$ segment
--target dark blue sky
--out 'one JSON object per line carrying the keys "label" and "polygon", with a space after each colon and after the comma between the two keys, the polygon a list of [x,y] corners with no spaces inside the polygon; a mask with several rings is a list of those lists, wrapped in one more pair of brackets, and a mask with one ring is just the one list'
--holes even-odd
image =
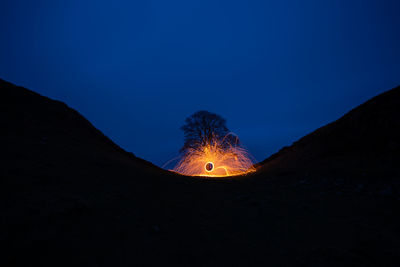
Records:
{"label": "dark blue sky", "polygon": [[226,118],[230,129],[237,134],[255,157],[259,161],[315,129],[339,117],[349,110],[375,95],[400,84],[400,1],[305,1],[237,1],[197,0],[167,1],[31,1],[2,1],[0,12],[0,77],[66,103],[77,110],[120,146],[136,155],[159,165],[176,155],[183,142],[183,135],[179,129],[186,117],[199,110],[206,110],[217,113]]}

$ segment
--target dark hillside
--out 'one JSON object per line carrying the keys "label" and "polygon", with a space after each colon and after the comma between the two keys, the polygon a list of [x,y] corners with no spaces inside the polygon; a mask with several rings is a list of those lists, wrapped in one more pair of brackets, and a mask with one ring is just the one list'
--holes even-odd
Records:
{"label": "dark hillside", "polygon": [[373,98],[365,103],[352,110],[341,118],[317,130],[295,142],[290,146],[284,148],[261,163],[265,170],[274,170],[278,169],[283,170],[293,169],[298,170],[315,170],[330,171],[339,167],[354,171],[364,169],[365,171],[374,169],[381,170],[397,170],[400,163],[400,86]]}
{"label": "dark hillside", "polygon": [[[2,162],[6,165],[14,165],[17,158],[19,165],[15,166],[18,170],[23,165],[25,170],[29,167],[38,168],[40,164],[60,164],[67,169],[77,162],[78,157],[93,161],[116,160],[125,160],[129,159],[131,164],[137,164],[141,167],[149,169],[152,164],[138,158],[122,149],[105,136],[80,114],[62,102],[53,100],[21,87],[15,86],[0,79],[0,102],[0,121],[2,126],[1,135],[1,145],[3,150],[9,154],[2,154]],[[152,166],[154,170],[159,168]]]}

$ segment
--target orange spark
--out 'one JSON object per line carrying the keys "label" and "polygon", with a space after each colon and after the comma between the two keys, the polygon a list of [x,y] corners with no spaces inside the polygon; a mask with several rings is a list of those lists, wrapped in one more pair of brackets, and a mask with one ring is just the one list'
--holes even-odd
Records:
{"label": "orange spark", "polygon": [[197,148],[190,148],[185,152],[180,160],[174,168],[173,171],[190,176],[201,176],[218,177],[240,175],[255,171],[254,164],[251,156],[246,149],[236,144],[225,144],[223,139],[221,142],[216,139],[211,142]]}

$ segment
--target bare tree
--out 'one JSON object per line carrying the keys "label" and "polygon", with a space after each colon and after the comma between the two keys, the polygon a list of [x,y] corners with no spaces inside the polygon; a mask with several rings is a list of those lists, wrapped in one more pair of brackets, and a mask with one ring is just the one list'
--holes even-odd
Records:
{"label": "bare tree", "polygon": [[184,132],[184,144],[180,151],[183,153],[189,149],[197,149],[203,146],[210,145],[215,145],[217,141],[219,145],[224,146],[230,144],[238,143],[237,137],[227,136],[229,134],[229,130],[226,126],[226,120],[220,116],[216,114],[205,111],[199,111],[189,116],[191,117],[186,118],[185,123],[181,128]]}

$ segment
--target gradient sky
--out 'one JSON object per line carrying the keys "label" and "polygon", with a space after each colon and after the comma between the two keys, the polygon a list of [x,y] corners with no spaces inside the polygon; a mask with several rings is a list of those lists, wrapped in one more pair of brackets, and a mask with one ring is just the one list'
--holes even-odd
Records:
{"label": "gradient sky", "polygon": [[183,143],[183,134],[179,129],[186,117],[199,110],[214,112],[226,118],[229,129],[236,133],[259,162],[268,156],[313,130],[340,117],[345,113],[373,96],[400,84],[400,1],[326,1],[282,1],[220,1],[216,0],[148,1],[56,1],[52,0],[32,1],[7,0],[2,2],[0,13],[0,78],[28,88],[46,96],[65,102],[82,114],[116,143],[136,155],[159,165],[176,156]]}

